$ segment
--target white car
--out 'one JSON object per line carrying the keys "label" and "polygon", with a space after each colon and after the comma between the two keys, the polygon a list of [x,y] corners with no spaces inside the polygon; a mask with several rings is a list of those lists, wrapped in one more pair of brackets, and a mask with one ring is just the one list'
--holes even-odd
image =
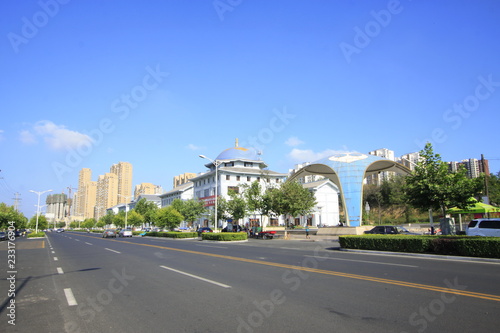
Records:
{"label": "white car", "polygon": [[496,218],[491,219],[477,219],[470,221],[466,230],[466,234],[470,236],[477,236],[496,237],[500,237],[500,219]]}
{"label": "white car", "polygon": [[131,230],[126,229],[122,229],[121,231],[120,229],[118,236],[121,237],[132,237],[132,235],[133,235]]}

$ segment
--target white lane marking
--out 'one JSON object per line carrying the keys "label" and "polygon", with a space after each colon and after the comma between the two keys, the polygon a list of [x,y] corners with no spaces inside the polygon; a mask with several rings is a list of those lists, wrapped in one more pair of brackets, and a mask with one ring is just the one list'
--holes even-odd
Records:
{"label": "white lane marking", "polygon": [[81,241],[79,239],[75,239],[75,241]]}
{"label": "white lane marking", "polygon": [[107,248],[104,249],[110,251],[120,254],[121,252]]}
{"label": "white lane marking", "polygon": [[372,261],[358,260],[346,259],[342,258],[324,257],[315,256],[309,255],[304,255],[307,257],[320,258],[321,260],[325,259],[334,260],[341,260],[345,261],[358,262],[375,264],[388,265],[406,267],[417,268],[420,266],[410,265],[401,264],[389,263]]}
{"label": "white lane marking", "polygon": [[90,245],[94,245],[91,243],[85,242],[85,244]]}
{"label": "white lane marking", "polygon": [[54,257],[54,261],[58,261],[58,258],[56,257]]}
{"label": "white lane marking", "polygon": [[56,251],[52,251],[50,252],[54,254],[55,252]]}
{"label": "white lane marking", "polygon": [[64,291],[67,301],[69,306],[76,306],[77,304],[76,300],[72,292],[71,288],[65,288]]}
{"label": "white lane marking", "polygon": [[165,266],[159,266],[161,267],[168,270],[191,277],[197,279],[213,284],[224,288],[231,288],[231,286],[224,284],[211,280],[198,276],[184,272],[178,270]]}
{"label": "white lane marking", "polygon": [[64,274],[63,270],[61,269],[63,268],[57,267],[58,274]]}

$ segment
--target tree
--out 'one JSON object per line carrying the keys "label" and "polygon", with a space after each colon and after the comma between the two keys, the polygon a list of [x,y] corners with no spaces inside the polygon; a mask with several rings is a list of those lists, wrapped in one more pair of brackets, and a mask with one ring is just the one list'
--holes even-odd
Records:
{"label": "tree", "polygon": [[475,178],[471,179],[467,178],[465,168],[461,168],[456,172],[449,172],[447,164],[441,160],[440,154],[435,154],[430,143],[427,143],[424,149],[420,153],[421,158],[411,175],[406,177],[406,182],[404,189],[408,201],[415,207],[425,209],[440,209],[444,217],[448,208],[455,206],[462,208],[466,208],[473,203],[472,198],[480,193],[482,187],[482,178]]}
{"label": "tree", "polygon": [[102,216],[99,220],[99,224],[103,224],[103,226],[110,225],[112,225],[114,222],[114,214],[110,211],[108,211],[106,215]]}
{"label": "tree", "polygon": [[87,218],[81,223],[81,227],[85,228],[86,229],[90,229],[94,227],[96,223],[96,222],[94,218]]}
{"label": "tree", "polygon": [[[40,214],[38,217],[38,229],[41,230],[47,229],[48,225],[48,222],[45,216],[45,215]],[[36,229],[37,221],[37,215],[34,215],[30,220],[29,224],[29,228],[32,229]]]}
{"label": "tree", "polygon": [[140,214],[134,209],[128,212],[127,221],[127,225],[137,226],[141,226],[144,222],[144,217]]}
{"label": "tree", "polygon": [[171,230],[178,226],[183,221],[183,217],[176,209],[171,206],[166,206],[156,211],[155,224],[156,225],[161,228],[166,228]]}
{"label": "tree", "polygon": [[265,197],[262,193],[262,187],[258,181],[253,181],[249,187],[246,183],[242,186],[244,190],[243,195],[247,205],[247,210],[254,213],[254,215],[258,213],[261,217],[267,213]]}
{"label": "tree", "polygon": [[496,175],[492,174],[488,177],[487,182],[488,180],[488,190],[490,202],[491,205],[498,206],[500,205],[500,170]]}
{"label": "tree", "polygon": [[[22,229],[26,228],[28,219],[20,212],[17,211],[13,206],[9,206],[2,202],[0,205],[0,229],[6,229],[10,226],[14,227],[14,229]],[[14,222],[13,223],[8,222]]]}
{"label": "tree", "polygon": [[196,199],[183,200],[179,199],[174,199],[171,205],[184,217],[184,221],[188,222],[189,226],[193,225],[194,221],[201,217],[206,211],[206,209],[204,205],[204,201]]}
{"label": "tree", "polygon": [[154,224],[154,221],[155,213],[158,209],[158,207],[156,203],[151,201],[147,201],[144,197],[142,199],[138,201],[134,208],[134,210],[138,213],[143,216],[144,220],[143,219],[143,223],[146,223],[150,225]]}
{"label": "tree", "polygon": [[112,224],[113,224],[118,227],[121,228],[125,227],[125,211],[121,210],[123,211],[120,211],[116,214],[112,215]]}
{"label": "tree", "polygon": [[237,193],[233,191],[230,191],[228,195],[229,195],[230,200],[227,201],[227,204],[226,211],[229,216],[239,224],[239,220],[244,218],[246,214],[247,210],[247,204],[244,199],[242,195]]}

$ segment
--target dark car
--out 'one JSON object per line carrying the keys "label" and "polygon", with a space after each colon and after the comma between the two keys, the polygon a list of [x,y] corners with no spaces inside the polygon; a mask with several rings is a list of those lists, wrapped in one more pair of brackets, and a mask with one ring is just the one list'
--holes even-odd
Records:
{"label": "dark car", "polygon": [[114,229],[107,229],[103,232],[102,237],[102,238],[106,238],[110,237],[112,238],[116,238],[116,230]]}
{"label": "dark car", "polygon": [[7,240],[7,236],[5,232],[0,232],[0,241]]}
{"label": "dark car", "polygon": [[58,234],[59,233],[64,232],[64,229],[62,228],[58,228],[60,229],[57,229]]}
{"label": "dark car", "polygon": [[207,227],[201,227],[203,228],[199,228],[197,231],[198,235],[200,236],[202,233],[213,232],[213,230],[211,228]]}
{"label": "dark car", "polygon": [[394,234],[413,235],[418,235],[420,234],[409,232],[406,228],[399,226],[376,226],[370,230],[363,232],[366,234],[388,234],[392,235]]}

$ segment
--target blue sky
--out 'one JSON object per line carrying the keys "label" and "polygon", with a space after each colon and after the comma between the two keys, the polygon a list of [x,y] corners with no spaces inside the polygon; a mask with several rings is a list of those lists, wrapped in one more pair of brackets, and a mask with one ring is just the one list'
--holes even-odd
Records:
{"label": "blue sky", "polygon": [[500,172],[498,128],[500,117],[500,2],[495,0],[463,1],[310,1],[218,0],[168,1],[25,0],[4,2],[0,5],[1,100],[0,145],[0,201],[13,204],[14,192],[20,193],[22,211],[29,217],[35,213],[37,196],[28,190],[62,192],[77,186],[79,169],[86,167],[93,169],[93,181],[118,161],[129,161],[134,167],[133,183],[150,182],[171,190],[173,176],[186,172],[202,172],[206,161],[199,158],[199,153],[214,158],[223,150],[234,145],[235,137],[244,146],[257,146],[271,170],[286,172],[297,163],[316,160],[336,152],[354,151],[363,153],[380,148],[393,149],[397,156],[417,151],[429,140],[445,162],[485,156],[490,162],[491,172]]}

